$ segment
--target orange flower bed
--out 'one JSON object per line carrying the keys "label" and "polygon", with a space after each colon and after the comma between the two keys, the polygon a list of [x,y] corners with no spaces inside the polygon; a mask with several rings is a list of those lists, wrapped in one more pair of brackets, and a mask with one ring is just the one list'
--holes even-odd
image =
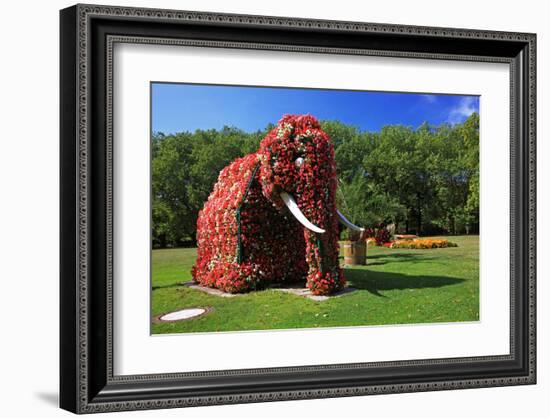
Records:
{"label": "orange flower bed", "polygon": [[457,247],[458,245],[445,239],[438,239],[420,238],[410,240],[397,240],[391,243],[390,248],[418,249],[446,248],[451,247]]}

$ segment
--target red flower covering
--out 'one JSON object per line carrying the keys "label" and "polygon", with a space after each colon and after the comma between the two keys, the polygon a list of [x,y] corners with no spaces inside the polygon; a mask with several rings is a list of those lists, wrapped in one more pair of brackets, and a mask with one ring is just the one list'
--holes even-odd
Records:
{"label": "red flower covering", "polygon": [[[341,289],[345,283],[342,272],[338,264],[338,221],[335,204],[336,180],[336,169],[333,146],[315,118],[309,115],[285,115],[274,129],[263,139],[257,152],[235,160],[222,170],[211,194],[198,216],[197,227],[198,257],[192,271],[194,282],[233,293],[262,288],[272,283],[305,281],[314,294],[325,295]],[[292,194],[303,213],[311,222],[325,230],[322,235],[310,231],[297,222],[280,197],[282,191]]]}

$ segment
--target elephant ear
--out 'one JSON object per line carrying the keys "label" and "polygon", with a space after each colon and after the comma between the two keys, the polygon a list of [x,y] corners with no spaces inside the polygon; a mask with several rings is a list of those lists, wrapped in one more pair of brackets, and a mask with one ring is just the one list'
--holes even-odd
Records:
{"label": "elephant ear", "polygon": [[280,121],[277,126],[271,130],[261,142],[257,153],[260,164],[260,180],[263,195],[269,200],[273,202],[275,206],[281,208],[285,206],[279,195],[280,190],[293,191],[295,184],[295,177],[297,168],[294,162],[293,154],[294,140],[292,134],[294,130],[294,126],[288,123],[282,124]]}

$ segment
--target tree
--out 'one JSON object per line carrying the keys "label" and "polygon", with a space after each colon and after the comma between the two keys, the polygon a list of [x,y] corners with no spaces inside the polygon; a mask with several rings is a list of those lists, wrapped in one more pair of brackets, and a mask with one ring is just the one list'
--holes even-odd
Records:
{"label": "tree", "polygon": [[[361,132],[358,128],[335,121],[323,121],[321,126],[329,135],[334,145],[339,182],[338,199],[343,213],[354,223],[369,227],[391,222],[408,232],[427,233],[443,233],[476,232],[479,222],[479,115],[475,112],[462,124],[452,125],[446,124],[435,127],[425,124],[416,129],[400,125],[385,126],[378,132]],[[169,135],[154,133],[152,144],[152,212],[154,246],[174,246],[195,240],[197,216],[209,195],[221,169],[236,158],[256,151],[261,140],[272,126],[267,126],[264,130],[248,133],[233,127],[224,127],[219,130],[200,130]]]}
{"label": "tree", "polygon": [[153,239],[155,243],[162,246],[179,244],[183,239],[192,237],[196,221],[196,212],[190,204],[188,189],[192,182],[191,169],[192,163],[191,156],[193,148],[193,135],[183,133],[172,136],[153,136],[153,142],[152,177]]}
{"label": "tree", "polygon": [[375,144],[370,153],[363,157],[363,166],[371,181],[376,184],[404,207],[406,214],[403,219],[396,219],[397,223],[402,220],[406,222],[406,230],[409,231],[410,220],[416,218],[421,223],[422,206],[421,208],[422,194],[426,178],[423,168],[423,161],[415,152],[416,140],[414,131],[406,126],[385,126],[375,138]]}

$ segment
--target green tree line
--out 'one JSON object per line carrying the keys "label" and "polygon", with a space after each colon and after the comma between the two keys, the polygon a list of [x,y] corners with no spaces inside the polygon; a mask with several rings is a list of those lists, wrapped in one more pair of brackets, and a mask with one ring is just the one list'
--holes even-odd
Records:
{"label": "green tree line", "polygon": [[[352,222],[369,228],[394,223],[397,231],[422,235],[439,234],[476,233],[479,227],[479,116],[475,112],[463,124],[432,126],[425,124],[415,129],[400,125],[385,126],[378,132],[365,132],[337,121],[323,121],[322,126],[334,143],[338,174],[338,203],[341,210]],[[221,169],[238,157],[256,151],[261,140],[274,125],[269,125],[265,130],[249,133],[233,127],[225,127],[220,130],[200,130],[169,135],[155,133],[152,138],[152,203],[153,245],[160,247],[192,244],[195,237],[197,215],[211,191]]]}

